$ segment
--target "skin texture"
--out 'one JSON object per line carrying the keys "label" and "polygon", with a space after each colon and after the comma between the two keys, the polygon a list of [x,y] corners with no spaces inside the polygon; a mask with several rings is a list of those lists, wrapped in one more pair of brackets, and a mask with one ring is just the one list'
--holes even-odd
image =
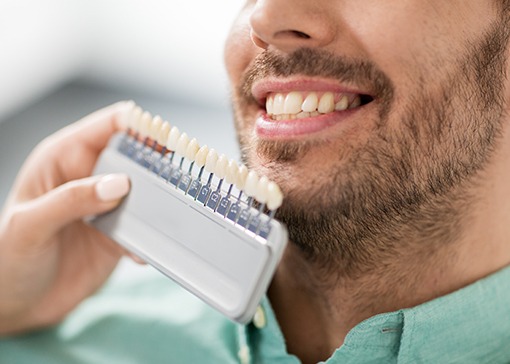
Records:
{"label": "skin texture", "polygon": [[[100,199],[95,187],[104,180],[101,176],[89,177],[100,152],[105,147],[110,136],[121,128],[120,122],[123,112],[131,105],[122,102],[98,111],[48,137],[35,148],[23,166],[11,191],[0,218],[0,334],[15,334],[48,326],[57,323],[82,300],[96,291],[111,273],[124,251],[115,243],[82,221],[87,216],[104,212],[116,206],[122,195],[105,196],[113,198]],[[116,176],[124,181],[124,187],[127,176]]]}
{"label": "skin texture", "polygon": [[[225,57],[232,87],[237,130],[246,164],[280,183],[286,197],[278,217],[288,225],[292,244],[285,254],[269,293],[290,351],[307,363],[328,358],[354,325],[375,314],[416,305],[464,286],[510,263],[510,248],[506,228],[494,222],[507,220],[510,211],[500,197],[507,195],[509,149],[508,110],[508,13],[499,1],[428,1],[410,0],[396,6],[389,1],[313,1],[262,0],[247,2],[234,25],[226,47]],[[371,95],[375,100],[326,129],[306,135],[273,137],[257,133],[257,119],[264,109],[252,94],[252,87],[265,81],[298,82],[301,91],[315,91],[299,80],[339,85]],[[270,92],[280,91],[276,85]]]}

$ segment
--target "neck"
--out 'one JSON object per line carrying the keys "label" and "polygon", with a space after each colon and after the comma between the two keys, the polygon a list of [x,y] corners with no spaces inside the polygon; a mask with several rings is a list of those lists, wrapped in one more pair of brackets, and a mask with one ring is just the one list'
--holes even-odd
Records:
{"label": "neck", "polygon": [[415,306],[461,288],[510,264],[510,245],[507,238],[510,234],[510,224],[503,222],[510,221],[510,204],[505,200],[510,184],[510,174],[503,166],[510,158],[510,150],[495,157],[495,163],[485,171],[487,183],[480,184],[468,194],[477,196],[477,200],[468,206],[472,214],[467,214],[457,239],[446,244],[426,238],[410,235],[408,241],[402,241],[402,247],[416,246],[435,247],[435,251],[415,249],[389,259],[358,275],[325,274],[324,265],[308,260],[299,248],[290,243],[276,273],[268,294],[287,343],[287,350],[301,359],[303,363],[315,363],[331,356],[334,351],[342,345],[348,332],[361,321],[377,314]]}

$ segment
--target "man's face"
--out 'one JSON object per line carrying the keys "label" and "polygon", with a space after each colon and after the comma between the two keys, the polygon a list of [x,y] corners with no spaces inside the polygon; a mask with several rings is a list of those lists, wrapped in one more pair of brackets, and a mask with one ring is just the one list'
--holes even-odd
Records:
{"label": "man's face", "polygon": [[260,0],[247,2],[234,25],[226,47],[226,62],[232,86],[236,126],[246,164],[280,183],[286,197],[279,216],[289,227],[291,240],[315,257],[336,257],[355,266],[382,250],[389,253],[400,248],[394,243],[406,237],[434,234],[445,241],[453,240],[463,222],[461,210],[469,201],[466,191],[472,187],[497,146],[502,127],[502,115],[505,99],[504,73],[507,54],[506,24],[498,1],[476,0],[427,1],[413,0],[400,2],[371,0],[361,2],[352,0]]}

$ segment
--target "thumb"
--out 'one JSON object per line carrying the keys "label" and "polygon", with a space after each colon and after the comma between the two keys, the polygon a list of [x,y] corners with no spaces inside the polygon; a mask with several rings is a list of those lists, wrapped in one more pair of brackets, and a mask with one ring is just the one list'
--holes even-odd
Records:
{"label": "thumb", "polygon": [[40,238],[46,239],[48,238],[73,221],[81,219],[89,215],[99,214],[107,211],[117,206],[121,199],[129,192],[130,184],[128,176],[123,174],[108,174],[110,175],[94,176],[68,182],[19,207],[24,211],[18,211],[22,226],[31,226],[30,230]]}

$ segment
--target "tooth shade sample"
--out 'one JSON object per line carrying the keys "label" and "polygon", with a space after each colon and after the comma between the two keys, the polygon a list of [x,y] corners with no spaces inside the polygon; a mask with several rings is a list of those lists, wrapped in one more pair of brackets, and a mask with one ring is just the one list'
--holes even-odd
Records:
{"label": "tooth shade sample", "polygon": [[338,111],[342,111],[347,109],[349,105],[349,101],[347,96],[343,96],[340,100],[335,106],[335,110]]}
{"label": "tooth shade sample", "polygon": [[190,141],[190,140],[187,134],[185,133],[186,132],[182,133],[178,140],[176,150],[177,154],[178,154],[184,157],[186,152],[187,147]]}
{"label": "tooth shade sample", "polygon": [[207,145],[203,145],[198,151],[195,157],[195,163],[198,167],[202,167],[205,165],[207,156],[209,151],[209,149]]}
{"label": "tooth shade sample", "polygon": [[324,93],[319,102],[318,108],[318,112],[323,114],[328,113],[333,111],[335,107],[334,102],[334,96],[331,92],[328,92]]}
{"label": "tooth shade sample", "polygon": [[275,115],[279,115],[283,113],[284,101],[284,97],[282,94],[278,93],[279,94],[276,94],[273,100],[273,114]]}
{"label": "tooth shade sample", "polygon": [[285,98],[284,106],[283,111],[284,114],[296,114],[300,112],[301,110],[301,106],[303,102],[302,96],[300,92],[290,92]]}
{"label": "tooth shade sample", "polygon": [[317,110],[318,104],[318,98],[317,93],[313,92],[309,94],[308,94],[301,106],[302,111],[305,112],[312,112]]}
{"label": "tooth shade sample", "polygon": [[186,149],[185,156],[189,161],[194,161],[198,152],[199,148],[199,144],[196,138],[193,138],[188,144]]}
{"label": "tooth shade sample", "polygon": [[259,180],[259,178],[256,172],[252,170],[248,173],[245,184],[244,191],[249,197],[255,197],[255,196],[257,192],[257,188]]}
{"label": "tooth shade sample", "polygon": [[177,143],[181,135],[179,129],[175,126],[170,130],[166,146],[168,150],[175,151],[177,146]]}
{"label": "tooth shade sample", "polygon": [[165,120],[162,124],[157,137],[157,143],[161,146],[166,146],[167,140],[168,142],[168,137],[170,130],[170,124],[166,121]]}
{"label": "tooth shade sample", "polygon": [[235,183],[237,189],[242,190],[244,190],[247,177],[248,173],[248,170],[246,166],[245,165],[241,165],[239,168],[237,175],[237,179]]}
{"label": "tooth shade sample", "polygon": [[150,127],[152,119],[152,118],[150,113],[146,111],[142,114],[141,118],[140,129],[140,134],[142,138],[150,137],[149,136]]}
{"label": "tooth shade sample", "polygon": [[152,140],[157,140],[158,135],[163,122],[162,118],[159,115],[154,117],[150,125],[149,135]]}
{"label": "tooth shade sample", "polygon": [[274,210],[280,207],[282,203],[283,199],[283,195],[280,189],[276,183],[271,181],[270,181],[267,186],[267,201],[266,205],[269,210]]}
{"label": "tooth shade sample", "polygon": [[131,113],[130,118],[130,127],[133,131],[137,133],[140,132],[140,128],[141,116],[143,112],[141,108],[142,107],[136,106]]}
{"label": "tooth shade sample", "polygon": [[231,159],[228,163],[227,168],[227,172],[225,178],[226,182],[230,184],[234,184],[237,180],[239,168],[235,160]]}
{"label": "tooth shade sample", "polygon": [[225,154],[221,154],[218,159],[216,163],[215,171],[214,172],[218,178],[223,179],[225,178],[227,172],[228,160],[228,159]]}
{"label": "tooth shade sample", "polygon": [[119,123],[123,128],[127,128],[132,129],[132,118],[131,118],[133,111],[136,106],[136,105],[132,100],[127,102],[123,110],[125,111],[123,111],[118,114],[118,119]]}
{"label": "tooth shade sample", "polygon": [[257,190],[255,197],[259,202],[265,204],[267,201],[268,196],[268,192],[267,187],[268,189],[269,180],[266,176],[262,176],[258,181]]}
{"label": "tooth shade sample", "polygon": [[218,161],[218,156],[217,152],[213,149],[210,149],[207,155],[206,160],[205,167],[206,171],[211,172],[209,173],[214,173],[216,167],[217,159]]}

